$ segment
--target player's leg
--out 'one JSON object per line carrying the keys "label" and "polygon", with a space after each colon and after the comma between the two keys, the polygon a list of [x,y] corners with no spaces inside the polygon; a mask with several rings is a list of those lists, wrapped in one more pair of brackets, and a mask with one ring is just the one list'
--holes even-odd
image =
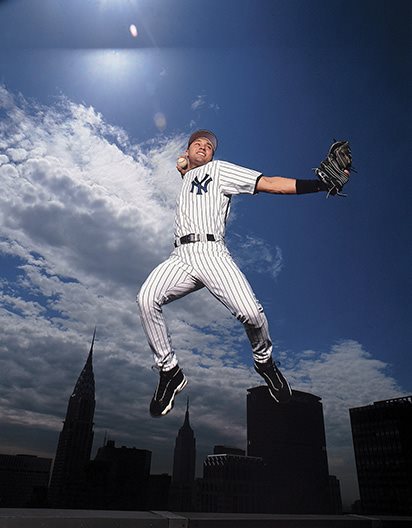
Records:
{"label": "player's leg", "polygon": [[259,362],[267,361],[271,357],[272,351],[272,342],[269,334],[268,323],[262,307],[256,298],[249,282],[233,260],[227,251],[220,255],[206,255],[202,257],[208,260],[202,267],[202,281],[212,294],[229,309],[234,316],[243,324],[251,345],[254,359]]}
{"label": "player's leg", "polygon": [[150,406],[151,416],[161,416],[167,414],[173,407],[175,395],[185,387],[187,381],[178,364],[176,356],[172,346],[171,340],[163,313],[162,306],[204,286],[194,279],[179,263],[173,256],[154,269],[140,289],[137,299],[140,313],[140,318],[150,347],[153,353],[154,360],[159,372],[159,382]]}
{"label": "player's leg", "polygon": [[155,363],[158,368],[165,371],[170,370],[178,363],[173,349],[162,307],[167,304],[204,286],[187,272],[177,259],[172,256],[154,269],[143,284],[138,294],[137,299],[141,321],[150,347],[153,353]]}
{"label": "player's leg", "polygon": [[275,364],[272,359],[272,343],[269,332],[267,319],[261,305],[256,298],[248,281],[226,250],[215,251],[210,254],[202,254],[196,255],[197,259],[207,261],[200,267],[203,271],[201,275],[202,281],[212,294],[224,304],[238,320],[242,322],[251,345],[253,353],[255,369],[265,380],[272,396],[277,401],[285,401],[289,399],[291,394],[290,386]]}

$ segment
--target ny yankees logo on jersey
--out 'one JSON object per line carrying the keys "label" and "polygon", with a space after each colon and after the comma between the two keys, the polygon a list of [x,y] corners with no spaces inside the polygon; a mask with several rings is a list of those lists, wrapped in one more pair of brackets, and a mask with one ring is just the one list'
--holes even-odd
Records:
{"label": "ny yankees logo on jersey", "polygon": [[207,174],[206,174],[203,179],[199,182],[197,175],[194,179],[191,183],[192,183],[191,191],[189,192],[193,193],[196,186],[197,190],[197,195],[201,195],[203,193],[201,192],[207,193],[208,191],[208,186],[212,180],[212,178]]}

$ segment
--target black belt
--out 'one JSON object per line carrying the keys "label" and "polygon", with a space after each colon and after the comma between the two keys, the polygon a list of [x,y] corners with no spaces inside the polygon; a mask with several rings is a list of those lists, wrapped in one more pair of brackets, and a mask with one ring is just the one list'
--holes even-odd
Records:
{"label": "black belt", "polygon": [[205,235],[195,234],[192,233],[176,239],[173,246],[177,247],[182,244],[185,244],[197,242],[204,240],[211,241],[216,241],[216,237],[212,234],[207,234]]}

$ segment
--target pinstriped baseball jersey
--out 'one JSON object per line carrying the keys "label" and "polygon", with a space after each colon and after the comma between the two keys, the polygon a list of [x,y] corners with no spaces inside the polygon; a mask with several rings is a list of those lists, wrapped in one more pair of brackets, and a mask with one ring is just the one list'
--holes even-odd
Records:
{"label": "pinstriped baseball jersey", "polygon": [[185,174],[180,195],[177,202],[175,221],[175,237],[181,237],[191,233],[202,234],[212,233],[219,239],[224,238],[226,222],[230,211],[231,196],[238,194],[254,194],[257,180],[261,173],[257,171],[239,166],[225,161],[216,160],[191,170]]}
{"label": "pinstriped baseball jersey", "polygon": [[257,362],[263,362],[271,358],[272,344],[265,315],[246,278],[236,265],[224,243],[225,225],[229,213],[231,196],[244,193],[254,194],[261,173],[223,161],[216,160],[191,170],[184,175],[181,192],[178,198],[175,219],[175,237],[179,238],[191,234],[203,235],[210,234],[214,235],[217,241],[200,241],[177,246],[168,259],[155,268],[143,284],[138,296],[141,321],[157,366],[167,372],[177,364],[177,360],[161,307],[192,292],[205,287],[243,324],[251,345],[254,358]]}

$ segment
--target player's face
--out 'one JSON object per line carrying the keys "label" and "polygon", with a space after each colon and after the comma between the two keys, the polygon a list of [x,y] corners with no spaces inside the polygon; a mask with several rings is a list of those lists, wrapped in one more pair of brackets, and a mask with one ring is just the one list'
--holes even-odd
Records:
{"label": "player's face", "polygon": [[205,164],[212,160],[213,156],[213,146],[211,142],[206,138],[200,137],[193,141],[190,145],[187,151],[187,155],[191,168],[194,168]]}

